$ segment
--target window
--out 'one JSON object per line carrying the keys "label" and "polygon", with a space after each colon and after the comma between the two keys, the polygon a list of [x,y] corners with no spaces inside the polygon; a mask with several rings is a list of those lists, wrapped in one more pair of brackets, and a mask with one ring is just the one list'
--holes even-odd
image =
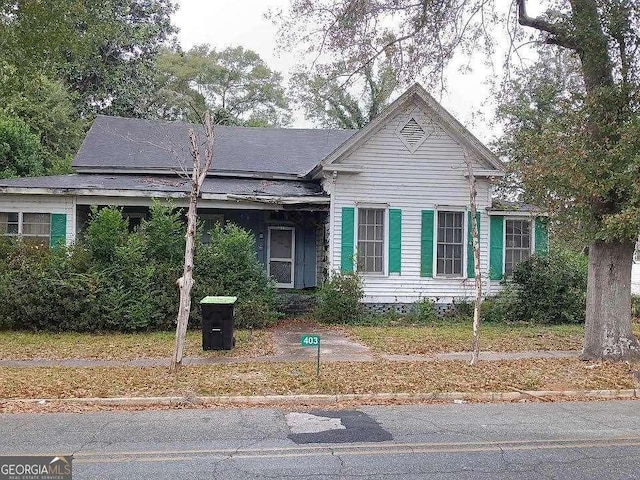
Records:
{"label": "window", "polygon": [[358,264],[358,270],[367,273],[384,273],[384,225],[385,209],[361,208],[358,211],[358,243],[357,248]]}
{"label": "window", "polygon": [[437,274],[445,276],[462,276],[463,272],[464,230],[464,212],[438,212],[437,221]]}
{"label": "window", "polygon": [[516,265],[521,262],[528,259],[531,255],[531,222],[528,220],[513,220],[507,219],[505,222],[505,276],[511,276]]}
{"label": "window", "polygon": [[46,213],[28,213],[6,212],[0,212],[0,235],[16,236],[20,236],[26,241],[45,245],[49,246],[50,236],[50,214]]}
{"label": "window", "polygon": [[18,235],[19,231],[19,213],[14,213],[0,212],[0,235]]}

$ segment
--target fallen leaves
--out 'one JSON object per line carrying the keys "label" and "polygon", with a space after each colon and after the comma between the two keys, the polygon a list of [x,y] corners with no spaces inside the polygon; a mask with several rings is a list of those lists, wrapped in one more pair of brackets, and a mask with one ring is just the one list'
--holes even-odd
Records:
{"label": "fallen leaves", "polygon": [[[175,332],[159,332],[128,334],[115,333],[97,334],[69,333],[50,333],[14,332],[0,332],[0,359],[18,360],[23,359],[108,359],[127,360],[147,358],[169,358],[172,354],[175,338]],[[198,356],[254,357],[274,354],[275,350],[270,329],[256,331],[242,330],[235,330],[236,346],[232,351],[202,351],[202,339],[200,331],[187,331],[185,355]]]}
{"label": "fallen leaves", "polygon": [[470,366],[467,362],[453,361],[424,363],[379,361],[373,362],[336,362],[322,365],[320,378],[315,376],[315,365],[311,362],[283,363],[253,363],[183,367],[177,375],[170,374],[165,367],[66,368],[3,368],[0,380],[0,398],[45,398],[151,396],[179,396],[323,394],[406,393],[447,392],[502,392],[518,390],[550,390],[617,389],[634,388],[627,365],[605,363],[597,370],[588,369],[577,359],[533,359],[529,360],[481,362],[476,366]]}

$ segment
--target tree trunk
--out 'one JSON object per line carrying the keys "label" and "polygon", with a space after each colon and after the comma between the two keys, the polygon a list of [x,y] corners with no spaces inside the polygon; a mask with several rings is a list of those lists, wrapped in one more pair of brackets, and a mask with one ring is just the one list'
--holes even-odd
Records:
{"label": "tree trunk", "polygon": [[474,176],[472,160],[466,150],[464,154],[467,166],[470,198],[471,229],[474,264],[475,291],[476,295],[474,307],[472,345],[472,352],[471,365],[476,365],[479,359],[479,339],[481,320],[480,315],[483,297],[482,292],[482,277],[480,263],[480,251],[479,230],[477,220],[477,192],[475,174]]}
{"label": "tree trunk", "polygon": [[631,271],[634,242],[616,242],[608,243],[597,241],[590,246],[589,255],[587,298],[585,333],[582,360],[609,360],[616,361],[640,359],[640,342],[633,335],[631,329]]}
{"label": "tree trunk", "polygon": [[182,363],[185,339],[191,305],[191,292],[193,284],[193,266],[196,222],[197,220],[197,197],[198,187],[196,183],[192,187],[192,189],[187,217],[187,230],[185,252],[185,260],[183,274],[179,282],[180,297],[176,331],[176,338],[172,360],[170,368],[170,372],[176,372]]}
{"label": "tree trunk", "polygon": [[170,369],[172,373],[177,372],[182,363],[184,347],[191,305],[191,291],[193,284],[193,273],[195,238],[197,219],[197,203],[201,192],[201,188],[212,162],[214,139],[214,133],[211,123],[210,113],[206,112],[204,119],[204,130],[206,138],[203,164],[196,132],[192,128],[189,133],[190,149],[193,160],[190,199],[187,217],[187,228],[183,276],[177,281],[180,291],[180,299],[177,319],[176,338]]}

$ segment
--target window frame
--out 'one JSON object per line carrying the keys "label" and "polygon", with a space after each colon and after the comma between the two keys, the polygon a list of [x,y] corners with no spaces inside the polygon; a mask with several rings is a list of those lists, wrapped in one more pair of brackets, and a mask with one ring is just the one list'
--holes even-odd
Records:
{"label": "window frame", "polygon": [[[355,213],[355,230],[354,234],[355,250],[355,271],[363,275],[377,277],[385,277],[389,275],[388,270],[388,251],[387,253],[389,242],[389,204],[364,203],[356,204]],[[382,272],[368,272],[359,268],[359,226],[360,210],[383,210],[383,220],[382,259]]]}
{"label": "window frame", "polygon": [[46,246],[49,246],[51,239],[51,215],[56,212],[34,210],[26,211],[6,210],[2,210],[2,213],[11,214],[18,214],[18,220],[17,224],[18,228],[18,233],[2,233],[0,236],[7,237],[25,239],[44,239],[45,235],[25,234],[24,231],[24,214],[31,215],[31,214],[38,215],[49,215],[49,232],[46,237],[47,239]]}
{"label": "window frame", "polygon": [[[441,206],[443,207],[434,209],[433,258],[433,274],[434,278],[451,279],[467,279],[467,272],[468,224],[468,210],[466,207],[446,206]],[[447,274],[438,272],[438,239],[439,217],[439,213],[459,213],[463,215],[462,222],[463,229],[462,236],[462,253],[461,274]]]}
{"label": "window frame", "polygon": [[505,216],[503,219],[503,262],[502,269],[504,278],[512,278],[513,272],[508,275],[506,271],[506,267],[507,235],[507,228],[506,230],[507,221],[525,221],[529,223],[529,234],[530,238],[529,243],[529,258],[535,254],[535,219],[530,217],[518,216]]}

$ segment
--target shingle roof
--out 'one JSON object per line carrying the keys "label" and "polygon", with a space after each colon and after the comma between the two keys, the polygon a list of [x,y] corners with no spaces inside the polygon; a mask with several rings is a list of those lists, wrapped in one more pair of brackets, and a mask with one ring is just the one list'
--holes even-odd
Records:
{"label": "shingle roof", "polygon": [[[89,174],[72,174],[68,175],[11,179],[0,180],[0,194],[12,188],[47,189],[59,194],[74,194],[81,190],[122,190],[144,192],[163,192],[172,193],[181,192],[188,193],[190,189],[190,181],[177,176],[163,175],[111,175]],[[206,177],[202,189],[202,194],[227,194],[284,197],[317,196],[321,197],[325,196],[320,186],[310,181],[288,180],[269,180],[246,178]]]}
{"label": "shingle roof", "polygon": [[[73,162],[73,167],[79,171],[116,170],[135,170],[172,172],[181,170],[181,165],[192,165],[188,144],[188,133],[190,128],[196,128],[202,132],[201,127],[182,122],[155,121],[103,116],[97,116]],[[314,168],[319,162],[354,134],[356,130],[340,130],[261,128],[214,126],[215,138],[212,171],[265,174],[304,175]]]}

